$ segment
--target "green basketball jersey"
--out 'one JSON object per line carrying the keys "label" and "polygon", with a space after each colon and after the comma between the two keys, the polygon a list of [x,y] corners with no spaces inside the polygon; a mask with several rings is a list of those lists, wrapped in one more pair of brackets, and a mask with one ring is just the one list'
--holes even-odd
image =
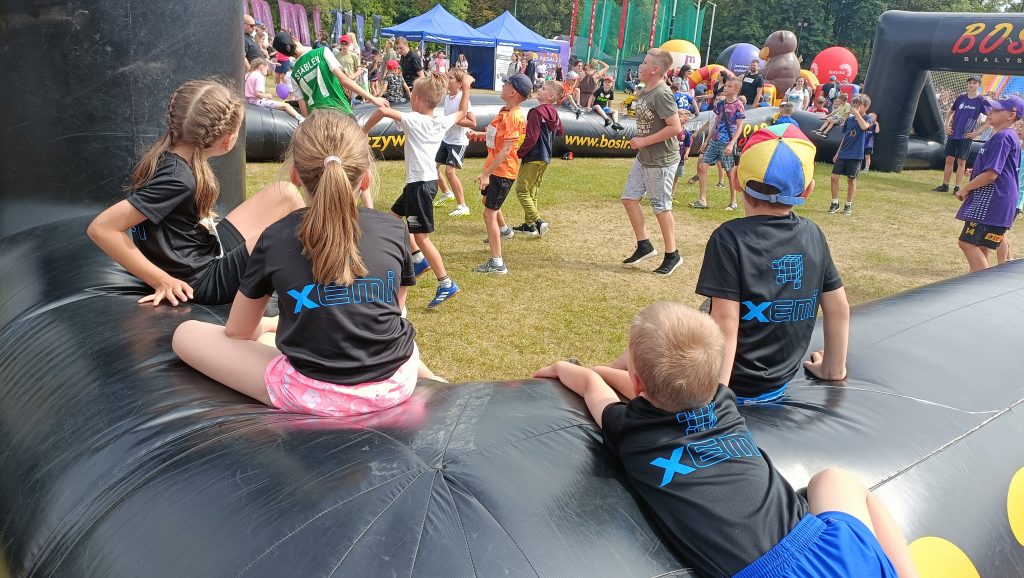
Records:
{"label": "green basketball jersey", "polygon": [[320,47],[307,52],[298,58],[294,65],[292,75],[302,94],[310,111],[323,108],[331,108],[339,110],[346,114],[352,115],[352,110],[349,102],[344,93],[340,82],[330,68],[341,66],[329,48]]}

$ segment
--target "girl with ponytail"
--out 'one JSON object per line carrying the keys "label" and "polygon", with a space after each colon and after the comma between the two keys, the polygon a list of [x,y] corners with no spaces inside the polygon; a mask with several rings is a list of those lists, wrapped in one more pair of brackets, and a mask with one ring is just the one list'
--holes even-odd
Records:
{"label": "girl with ponytail", "polygon": [[[405,224],[393,216],[356,205],[360,197],[373,184],[373,163],[367,139],[355,122],[341,112],[319,109],[295,130],[289,155],[292,183],[305,189],[310,206],[295,211],[267,228],[256,243],[225,326],[187,320],[175,330],[172,347],[182,360],[211,378],[269,406],[291,411],[330,416],[358,415],[382,410],[403,403],[412,393],[418,378],[439,379],[420,362],[413,326],[402,316],[408,287],[416,283]],[[274,291],[279,295],[280,316],[274,332],[266,332],[260,317]],[[273,337],[276,347],[263,343]]]}
{"label": "girl with ponytail", "polygon": [[166,114],[166,131],[143,156],[132,172],[128,198],[108,208],[94,219],[88,229],[89,236],[99,247],[132,274],[153,288],[154,292],[140,299],[138,303],[151,303],[155,306],[166,300],[174,306],[187,301],[211,305],[227,303],[234,297],[251,252],[252,244],[265,227],[305,204],[296,187],[288,183],[277,183],[261,191],[232,211],[217,224],[213,210],[220,189],[208,159],[229,153],[237,142],[244,112],[243,102],[227,87],[213,80],[187,81],[172,93]]}

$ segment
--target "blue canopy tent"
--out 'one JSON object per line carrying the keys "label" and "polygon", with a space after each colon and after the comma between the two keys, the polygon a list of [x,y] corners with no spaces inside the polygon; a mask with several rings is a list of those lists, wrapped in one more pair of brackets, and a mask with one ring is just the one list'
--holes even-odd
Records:
{"label": "blue canopy tent", "polygon": [[498,44],[509,45],[520,50],[559,53],[561,48],[560,43],[545,38],[534,32],[521,23],[510,12],[506,11],[490,22],[476,29],[479,32],[495,39]]}
{"label": "blue canopy tent", "polygon": [[479,80],[475,86],[482,88],[491,88],[494,74],[494,47],[496,43],[494,37],[483,34],[451,14],[438,3],[432,9],[421,15],[410,19],[400,24],[382,29],[380,35],[389,37],[402,36],[410,40],[431,42],[457,46],[461,48],[451,50],[452,61],[457,58],[458,53],[464,53],[470,64],[470,73]]}

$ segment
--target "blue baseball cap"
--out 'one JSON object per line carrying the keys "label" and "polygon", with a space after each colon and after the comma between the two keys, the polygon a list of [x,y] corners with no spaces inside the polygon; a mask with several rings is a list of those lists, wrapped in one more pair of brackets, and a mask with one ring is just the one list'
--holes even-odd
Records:
{"label": "blue baseball cap", "polygon": [[533,89],[533,82],[524,74],[520,72],[509,75],[501,75],[501,79],[505,82],[511,84],[516,91],[518,93],[524,98],[529,98]]}

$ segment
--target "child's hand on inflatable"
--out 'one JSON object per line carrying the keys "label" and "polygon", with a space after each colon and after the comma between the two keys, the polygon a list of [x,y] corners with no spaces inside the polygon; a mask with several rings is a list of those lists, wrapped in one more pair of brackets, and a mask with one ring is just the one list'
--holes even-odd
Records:
{"label": "child's hand on inflatable", "polygon": [[177,306],[181,302],[186,302],[193,297],[194,292],[191,286],[182,280],[167,276],[168,277],[154,287],[154,293],[138,300],[140,304],[152,302],[154,307],[159,305],[165,298],[170,305]]}
{"label": "child's hand on inflatable", "polygon": [[837,368],[829,368],[825,367],[824,350],[819,350],[811,353],[810,360],[803,362],[804,369],[818,379],[829,381],[841,381],[846,379],[847,375],[847,371],[845,366]]}

